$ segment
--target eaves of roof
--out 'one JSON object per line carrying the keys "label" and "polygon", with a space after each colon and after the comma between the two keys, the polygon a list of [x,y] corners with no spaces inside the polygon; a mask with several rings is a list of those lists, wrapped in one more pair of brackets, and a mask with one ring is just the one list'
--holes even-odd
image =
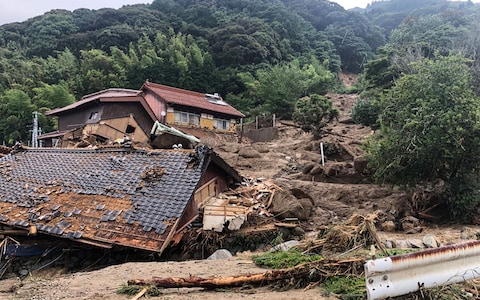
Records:
{"label": "eaves of roof", "polygon": [[140,101],[141,95],[141,91],[136,90],[120,89],[116,89],[114,88],[101,91],[88,95],[84,96],[83,98],[76,102],[61,108],[57,108],[46,112],[46,115],[52,115],[54,116],[62,113],[79,107],[92,102],[96,101],[105,102],[109,99],[118,99],[118,101]]}

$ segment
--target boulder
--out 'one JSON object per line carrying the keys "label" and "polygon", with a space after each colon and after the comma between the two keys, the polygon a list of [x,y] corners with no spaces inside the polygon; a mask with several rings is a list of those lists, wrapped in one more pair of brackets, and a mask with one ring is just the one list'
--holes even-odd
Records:
{"label": "boulder", "polygon": [[296,240],[291,240],[277,245],[271,248],[270,252],[281,251],[285,252],[289,250],[294,247],[295,247],[302,243]]}
{"label": "boulder", "polygon": [[334,177],[341,173],[341,172],[343,168],[342,166],[337,164],[332,164],[334,165],[326,165],[325,168],[325,173],[327,176],[331,176]]}
{"label": "boulder", "polygon": [[309,174],[314,167],[316,165],[312,164],[308,164],[304,166],[302,170],[302,173],[305,174]]}
{"label": "boulder", "polygon": [[309,200],[303,201],[303,205],[294,195],[287,193],[283,192],[276,192],[272,200],[271,212],[279,218],[281,219],[286,218],[297,218],[300,220],[306,220],[310,214],[313,208],[313,206]]}
{"label": "boulder", "polygon": [[238,151],[238,155],[244,158],[260,158],[261,156],[261,154],[256,150],[250,147],[247,147],[243,148]]}
{"label": "boulder", "polygon": [[211,255],[206,259],[211,260],[218,260],[231,258],[233,256],[228,250],[224,249],[218,249]]}
{"label": "boulder", "polygon": [[396,240],[394,243],[394,247],[400,249],[408,249],[412,248],[412,247],[411,243],[407,240]]}
{"label": "boulder", "polygon": [[430,234],[425,236],[424,236],[422,241],[426,248],[436,248],[440,245],[439,244],[437,240],[436,237]]}
{"label": "boulder", "polygon": [[386,221],[381,224],[381,229],[386,232],[394,232],[395,230],[395,225],[393,221]]}
{"label": "boulder", "polygon": [[354,168],[357,173],[363,173],[367,168],[368,164],[368,160],[364,157],[361,156],[354,159],[354,165],[353,163]]}
{"label": "boulder", "polygon": [[259,152],[260,153],[268,153],[270,150],[270,146],[262,143],[255,143],[253,144],[252,145],[253,149]]}
{"label": "boulder", "polygon": [[322,174],[324,168],[323,167],[321,164],[316,164],[318,165],[314,165],[311,169],[309,173],[311,174],[309,175],[313,175],[313,176]]}
{"label": "boulder", "polygon": [[303,221],[308,220],[312,212],[314,207],[312,203],[312,200],[307,198],[301,198],[303,199],[298,199],[298,200],[301,205],[303,209],[302,209],[298,218],[299,220]]}

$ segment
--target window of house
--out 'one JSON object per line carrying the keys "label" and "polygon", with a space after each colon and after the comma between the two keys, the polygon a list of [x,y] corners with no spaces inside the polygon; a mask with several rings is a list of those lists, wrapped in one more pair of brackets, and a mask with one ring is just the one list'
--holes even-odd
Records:
{"label": "window of house", "polygon": [[175,123],[182,124],[186,124],[198,126],[200,125],[200,115],[186,112],[175,112],[174,115],[174,119]]}
{"label": "window of house", "polygon": [[89,120],[95,120],[97,118],[98,114],[98,112],[91,112],[89,118]]}
{"label": "window of house", "polygon": [[216,129],[225,130],[229,130],[230,128],[230,121],[228,120],[214,118],[214,126]]}
{"label": "window of house", "polygon": [[125,132],[125,133],[130,134],[134,133],[136,129],[136,127],[129,125],[128,124]]}

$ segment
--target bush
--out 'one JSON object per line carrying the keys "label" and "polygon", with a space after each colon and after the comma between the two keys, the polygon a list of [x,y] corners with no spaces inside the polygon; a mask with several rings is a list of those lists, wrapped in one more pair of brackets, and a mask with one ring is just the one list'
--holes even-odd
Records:
{"label": "bush", "polygon": [[293,114],[293,118],[302,128],[306,132],[312,132],[315,138],[319,138],[322,132],[322,129],[331,121],[339,116],[339,111],[332,106],[332,101],[328,98],[315,94],[308,97],[303,98],[297,101],[296,109]]}
{"label": "bush", "polygon": [[378,127],[378,117],[381,111],[380,105],[377,101],[365,99],[359,99],[356,103],[352,110],[351,115],[352,118],[355,123],[360,124],[367,126],[371,126],[372,128],[377,129]]}

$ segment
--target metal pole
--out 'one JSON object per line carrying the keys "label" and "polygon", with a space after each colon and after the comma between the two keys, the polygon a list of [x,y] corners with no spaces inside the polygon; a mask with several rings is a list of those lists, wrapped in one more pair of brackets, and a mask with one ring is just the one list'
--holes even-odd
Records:
{"label": "metal pole", "polygon": [[320,145],[321,151],[321,155],[322,165],[323,167],[325,163],[324,156],[323,141]]}
{"label": "metal pole", "polygon": [[33,118],[34,116],[33,122],[32,139],[32,147],[36,148],[37,146],[38,148],[38,138],[37,140],[38,134],[38,112],[34,111],[36,112],[33,112]]}

